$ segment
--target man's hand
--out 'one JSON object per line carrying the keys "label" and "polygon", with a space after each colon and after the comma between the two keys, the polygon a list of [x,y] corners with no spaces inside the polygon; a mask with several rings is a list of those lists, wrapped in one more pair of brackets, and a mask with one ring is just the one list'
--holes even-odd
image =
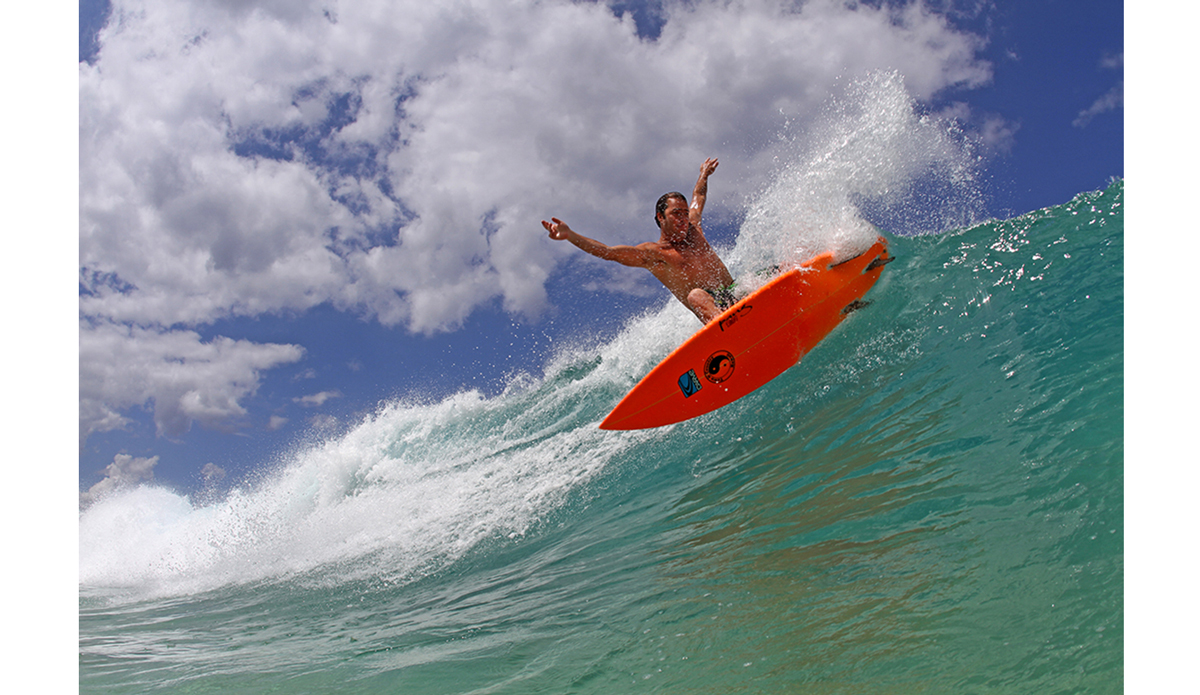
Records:
{"label": "man's hand", "polygon": [[542,221],[542,224],[549,233],[549,238],[557,240],[568,240],[572,232],[568,225],[557,218],[551,218],[552,222]]}
{"label": "man's hand", "polygon": [[701,167],[701,177],[705,179],[711,175],[719,165],[719,161],[714,158],[707,158]]}

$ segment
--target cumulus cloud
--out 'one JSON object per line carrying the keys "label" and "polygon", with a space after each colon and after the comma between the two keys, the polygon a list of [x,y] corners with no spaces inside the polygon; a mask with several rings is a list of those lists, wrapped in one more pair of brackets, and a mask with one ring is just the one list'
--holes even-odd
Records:
{"label": "cumulus cloud", "polygon": [[183,330],[160,330],[109,323],[80,326],[80,411],[81,441],[92,433],[122,427],[128,422],[120,411],[153,401],[155,425],[160,436],[177,436],[186,432],[194,421],[216,428],[231,419],[246,414],[240,399],[257,391],[261,371],[300,359],[304,349],[294,345],[262,344],[219,337],[205,343],[196,332]]}
{"label": "cumulus cloud", "polygon": [[114,459],[104,470],[104,478],[80,495],[80,503],[81,507],[89,505],[104,496],[114,491],[130,487],[139,483],[153,479],[153,469],[159,461],[159,457],[141,458],[135,457],[125,454],[117,454]]}
{"label": "cumulus cloud", "polygon": [[[544,282],[570,251],[547,241],[537,221],[553,214],[617,243],[644,239],[649,225],[646,209],[659,192],[688,185],[705,156],[721,156],[725,200],[742,200],[762,185],[781,123],[811,120],[842,77],[876,69],[897,70],[916,99],[990,80],[990,67],[976,57],[980,39],[959,31],[920,1],[893,7],[819,0],[793,5],[761,0],[663,2],[659,36],[640,38],[633,20],[600,2],[490,0],[432,3],[422,0],[303,1],[256,0],[116,0],[93,62],[80,64],[80,239],[83,432],[122,426],[121,410],[153,401],[159,432],[178,434],[195,420],[212,426],[242,413],[238,399],[253,391],[259,371],[299,358],[301,348],[218,339],[204,344],[188,329],[228,317],[307,309],[323,303],[422,333],[453,330],[479,307],[499,300],[506,311],[533,319],[549,306]],[[101,345],[138,357],[133,369],[106,364]]]}

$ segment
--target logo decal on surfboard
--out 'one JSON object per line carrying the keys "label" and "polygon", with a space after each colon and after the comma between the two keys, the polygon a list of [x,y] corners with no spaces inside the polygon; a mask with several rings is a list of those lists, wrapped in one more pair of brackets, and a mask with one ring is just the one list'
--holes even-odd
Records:
{"label": "logo decal on surfboard", "polygon": [[725,350],[721,350],[714,353],[707,358],[704,367],[704,374],[707,380],[715,384],[719,384],[729,378],[733,374],[735,361],[733,354]]}
{"label": "logo decal on surfboard", "polygon": [[753,308],[753,304],[745,304],[729,316],[719,321],[719,326],[721,331],[726,331],[731,327],[745,314],[750,312]]}
{"label": "logo decal on surfboard", "polygon": [[692,396],[702,388],[701,384],[694,370],[689,370],[688,372],[680,376],[678,380],[679,387],[685,398]]}

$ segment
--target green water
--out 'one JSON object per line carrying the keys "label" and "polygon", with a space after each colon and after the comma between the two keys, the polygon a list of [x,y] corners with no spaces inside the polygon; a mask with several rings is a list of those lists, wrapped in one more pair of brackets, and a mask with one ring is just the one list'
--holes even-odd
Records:
{"label": "green water", "polygon": [[395,406],[344,439],[298,455],[274,480],[208,507],[193,507],[174,494],[141,490],[107,500],[81,516],[81,545],[121,528],[119,520],[154,513],[126,551],[81,558],[80,685],[88,693],[739,693],[1117,693],[1123,690],[1123,183],[1057,207],[940,236],[889,239],[894,256],[866,309],[856,312],[797,367],[734,406],[680,425],[645,433],[605,434],[594,425],[689,323],[663,336],[650,316],[599,351],[564,357],[545,378],[493,399],[465,398],[436,406]]}

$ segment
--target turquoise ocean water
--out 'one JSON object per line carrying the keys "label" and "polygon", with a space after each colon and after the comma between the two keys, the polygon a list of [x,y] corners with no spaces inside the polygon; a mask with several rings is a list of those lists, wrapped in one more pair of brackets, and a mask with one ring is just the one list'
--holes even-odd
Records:
{"label": "turquoise ocean water", "polygon": [[117,492],[85,508],[79,515],[79,674],[84,693],[580,693],[1117,693],[1123,690],[1123,373],[1123,182],[1009,220],[978,223],[973,146],[956,129],[920,113],[896,76],[881,74],[851,84],[819,122],[807,124],[739,224],[736,245],[721,252],[740,281],[753,285],[755,269],[832,249],[841,257],[866,248],[888,219],[903,222],[888,238],[895,260],[858,310],[791,370],[739,402],[695,420],[652,431],[613,433],[595,426],[635,382],[699,326],[674,300],[628,320],[616,336],[566,345],[534,376],[519,376],[498,396],[462,393],[436,403],[391,402],[343,435],[283,452],[254,479],[220,494],[187,494],[149,485]]}
{"label": "turquoise ocean water", "polygon": [[434,405],[390,404],[343,437],[291,453],[263,479],[207,504],[151,486],[125,491],[80,512],[80,683],[82,692],[259,693],[674,693],[1121,692],[1123,685],[1123,182],[1056,207],[934,235],[889,238],[895,260],[858,311],[797,366],[741,402],[693,421],[649,432],[604,433],[595,426],[633,382],[695,327],[674,305],[635,319],[611,342],[565,349],[540,378],[518,379],[499,397],[463,394]]}

